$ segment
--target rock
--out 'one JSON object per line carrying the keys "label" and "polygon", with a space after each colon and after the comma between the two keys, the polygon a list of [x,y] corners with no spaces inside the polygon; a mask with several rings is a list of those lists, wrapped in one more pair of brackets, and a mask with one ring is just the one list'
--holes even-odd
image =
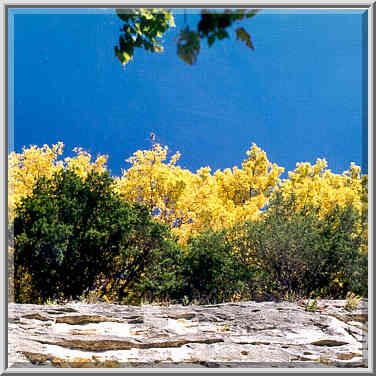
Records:
{"label": "rock", "polygon": [[308,312],[299,304],[283,302],[245,302],[198,306],[171,305],[167,306],[146,305],[138,307],[104,303],[94,304],[71,303],[66,305],[48,305],[8,304],[8,362],[12,368],[56,367],[61,368],[123,368],[127,367],[156,368],[168,367],[173,368],[322,368],[333,367],[368,368],[368,326],[367,301],[362,301],[354,312],[345,311],[345,301],[320,301],[318,311]]}

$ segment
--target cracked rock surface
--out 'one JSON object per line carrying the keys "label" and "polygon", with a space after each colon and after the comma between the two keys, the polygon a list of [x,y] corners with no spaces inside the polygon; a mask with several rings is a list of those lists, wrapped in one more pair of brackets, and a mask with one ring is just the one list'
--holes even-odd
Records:
{"label": "cracked rock surface", "polygon": [[342,300],[321,300],[317,311],[310,312],[297,303],[279,302],[243,302],[196,306],[171,305],[167,306],[145,305],[138,307],[103,303],[95,304],[72,303],[65,305],[8,304],[8,367],[24,368],[29,367],[105,368],[130,367],[153,368],[160,367],[187,368],[208,367],[282,368],[287,367],[300,368],[335,367],[368,368],[368,301],[361,301],[355,311],[344,310],[346,302]]}

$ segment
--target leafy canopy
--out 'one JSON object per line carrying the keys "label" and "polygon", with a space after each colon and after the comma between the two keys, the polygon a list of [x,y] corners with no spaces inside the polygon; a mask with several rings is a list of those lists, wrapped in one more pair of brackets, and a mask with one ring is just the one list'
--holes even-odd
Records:
{"label": "leafy canopy", "polygon": [[[162,8],[139,8],[135,9],[130,8],[126,9],[116,9],[119,18],[125,23],[121,29],[122,34],[119,39],[119,45],[115,47],[115,55],[124,66],[133,58],[135,48],[142,48],[148,51],[161,53],[163,50],[162,41],[162,37],[169,28],[175,27],[174,17],[171,10]],[[175,39],[177,46],[177,54],[187,64],[192,65],[196,63],[200,50],[200,44],[202,39],[207,39],[208,45],[212,46],[217,40],[221,40],[229,37],[228,31],[235,22],[250,18],[257,14],[259,10],[251,9],[227,9],[218,11],[202,9],[201,14],[201,18],[197,26],[197,30],[191,30],[188,25],[181,29]],[[238,27],[235,31],[236,39],[242,41],[249,49],[254,50],[254,46],[252,42],[251,37],[244,27]]]}

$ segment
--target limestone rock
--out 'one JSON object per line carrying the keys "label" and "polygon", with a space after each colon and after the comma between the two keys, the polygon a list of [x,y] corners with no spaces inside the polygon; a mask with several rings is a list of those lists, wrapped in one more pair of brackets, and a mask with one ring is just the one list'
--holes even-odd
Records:
{"label": "limestone rock", "polygon": [[128,367],[155,368],[167,367],[177,368],[224,367],[267,368],[368,367],[368,301],[362,301],[354,312],[344,310],[345,301],[333,300],[321,300],[317,311],[305,311],[303,305],[285,302],[245,302],[198,306],[171,305],[167,306],[146,305],[142,306],[126,306],[106,303],[92,304],[73,303],[65,305],[8,304],[8,357],[9,367],[117,368]]}

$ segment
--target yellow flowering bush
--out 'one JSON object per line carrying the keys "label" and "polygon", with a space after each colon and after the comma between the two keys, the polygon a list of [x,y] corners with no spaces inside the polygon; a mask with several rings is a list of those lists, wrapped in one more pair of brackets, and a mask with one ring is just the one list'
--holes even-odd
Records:
{"label": "yellow flowering bush", "polygon": [[[338,204],[342,207],[350,201],[358,211],[366,215],[368,202],[367,175],[360,175],[360,167],[351,162],[349,170],[340,175],[332,173],[327,167],[326,159],[318,159],[314,165],[307,162],[297,164],[296,169],[288,173],[289,178],[281,182],[280,176],[285,169],[269,161],[264,151],[254,144],[246,153],[247,157],[240,166],[212,172],[210,166],[202,167],[194,173],[177,165],[181,154],[177,152],[168,158],[168,147],[155,143],[150,150],[137,150],[127,161],[131,166],[127,169],[123,169],[121,177],[115,177],[115,190],[127,202],[138,202],[147,206],[157,221],[167,224],[173,234],[177,236],[180,244],[185,245],[190,236],[196,236],[205,229],[217,230],[231,228],[237,224],[258,219],[263,208],[278,189],[286,199],[292,192],[297,196],[298,208],[308,202],[320,208],[320,215],[324,216]],[[23,149],[22,153],[13,152],[9,155],[8,206],[8,217],[12,219],[12,211],[21,198],[31,193],[33,185],[37,178],[43,175],[50,177],[60,169],[74,169],[83,180],[93,170],[100,172],[106,171],[107,156],[99,154],[93,162],[91,155],[81,148],[73,149],[76,155],[59,160],[63,152],[63,143],[59,142],[51,147],[46,144],[42,147],[32,146]],[[363,231],[364,243],[361,248],[367,251],[367,222],[358,224],[358,232]]]}
{"label": "yellow flowering bush", "polygon": [[181,244],[185,244],[190,236],[195,236],[206,229],[218,230],[231,227],[240,221],[255,219],[268,201],[271,192],[276,186],[283,168],[269,162],[264,152],[254,144],[247,153],[248,158],[242,162],[242,169],[235,166],[232,170],[228,169],[222,172],[218,170],[212,175],[210,167],[202,167],[195,174],[176,165],[180,155],[179,151],[167,160],[168,147],[154,144],[151,150],[137,151],[127,160],[132,166],[127,170],[123,170],[121,177],[116,179],[116,189],[126,201],[140,202],[147,205],[157,220],[169,225],[173,234],[177,235]]}
{"label": "yellow flowering bush", "polygon": [[11,152],[8,157],[8,217],[10,222],[13,217],[13,210],[23,197],[30,195],[34,184],[39,177],[44,176],[51,178],[54,173],[64,168],[69,169],[75,169],[79,175],[83,178],[93,169],[99,172],[106,171],[107,156],[102,155],[98,155],[95,162],[91,162],[91,155],[80,148],[74,148],[76,155],[74,158],[68,157],[63,160],[57,160],[63,153],[64,142],[59,142],[51,147],[47,145],[40,147],[33,145],[28,148],[24,147],[22,153]]}
{"label": "yellow flowering bush", "polygon": [[[297,209],[299,209],[306,204],[311,204],[319,208],[319,215],[321,218],[333,210],[337,204],[342,208],[347,204],[352,204],[359,214],[366,216],[368,205],[368,175],[361,175],[359,166],[352,162],[349,169],[341,174],[333,174],[327,167],[327,163],[325,159],[318,159],[314,165],[307,162],[301,163],[297,163],[295,170],[288,173],[289,179],[284,180],[278,189],[286,199],[291,193],[294,193],[298,202]],[[363,221],[358,223],[358,233],[362,232],[363,241],[362,250],[367,251],[367,244],[368,234],[366,217]]]}
{"label": "yellow flowering bush", "polygon": [[[361,173],[361,168],[352,162],[349,169],[341,174],[334,174],[329,170],[325,159],[317,159],[313,165],[307,162],[297,163],[295,170],[288,172],[288,178],[281,181],[280,177],[285,169],[269,161],[265,152],[255,144],[252,144],[240,166],[236,166],[213,172],[209,166],[202,167],[195,172],[179,167],[180,152],[169,155],[169,148],[154,142],[150,149],[137,151],[126,161],[130,164],[129,168],[122,170],[121,176],[114,178],[113,190],[124,200],[130,203],[141,203],[147,207],[155,221],[166,224],[181,246],[176,253],[188,257],[190,242],[195,241],[207,231],[217,232],[225,230],[225,240],[232,244],[233,255],[242,256],[242,261],[245,265],[263,268],[263,257],[256,257],[255,247],[251,247],[248,254],[241,254],[241,249],[237,242],[244,234],[244,225],[250,221],[254,224],[262,222],[269,203],[280,192],[285,205],[294,194],[297,212],[305,205],[313,205],[317,210],[317,217],[324,218],[327,214],[334,213],[337,204],[343,209],[350,203],[362,217],[357,223],[353,239],[360,233],[362,240],[360,248],[364,257],[362,268],[366,268],[368,233],[367,229],[368,197],[368,176]],[[62,159],[64,143],[59,142],[51,147],[47,145],[24,148],[21,153],[11,152],[8,157],[9,166],[8,177],[8,219],[12,222],[16,205],[25,197],[32,193],[33,185],[40,176],[50,177],[61,169],[74,170],[84,182],[92,170],[101,173],[107,170],[107,155],[98,155],[96,159],[80,147],[73,149],[76,155]],[[22,270],[15,279],[22,287],[25,300],[29,295],[30,275]],[[338,290],[344,286],[345,278],[340,269],[333,277],[331,281]],[[239,299],[240,290],[233,294],[233,300]],[[12,260],[12,249],[10,244],[8,260]],[[131,287],[127,294],[133,294]],[[337,226],[334,220],[333,227]]]}

